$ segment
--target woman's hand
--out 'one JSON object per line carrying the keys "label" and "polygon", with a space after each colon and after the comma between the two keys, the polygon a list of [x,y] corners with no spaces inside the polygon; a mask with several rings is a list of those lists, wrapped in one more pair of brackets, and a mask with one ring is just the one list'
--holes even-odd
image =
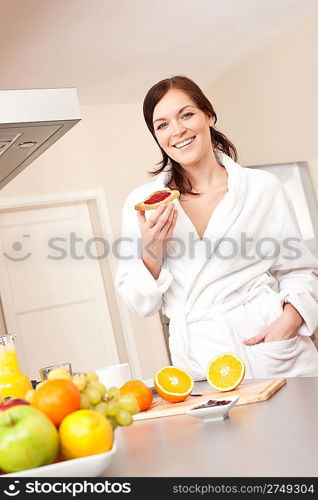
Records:
{"label": "woman's hand", "polygon": [[159,206],[147,220],[144,211],[138,211],[137,214],[141,233],[143,240],[143,251],[142,255],[143,261],[148,269],[155,278],[155,280],[159,276],[163,258],[167,252],[167,243],[170,237],[172,238],[177,219],[178,212],[173,202]]}
{"label": "woman's hand", "polygon": [[257,344],[261,342],[273,342],[282,340],[286,340],[292,338],[296,336],[301,325],[303,321],[302,316],[298,312],[290,303],[285,304],[283,313],[275,320],[271,323],[257,335],[249,339],[243,341],[244,344],[249,346]]}

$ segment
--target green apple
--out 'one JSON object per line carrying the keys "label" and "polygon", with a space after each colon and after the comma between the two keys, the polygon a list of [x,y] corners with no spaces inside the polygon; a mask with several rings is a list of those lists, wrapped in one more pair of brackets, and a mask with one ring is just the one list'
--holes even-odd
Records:
{"label": "green apple", "polygon": [[40,466],[50,464],[54,461],[58,453],[59,445],[58,431],[52,422],[41,412],[31,406],[25,405],[16,405],[0,413],[0,468],[5,472],[15,472]]}

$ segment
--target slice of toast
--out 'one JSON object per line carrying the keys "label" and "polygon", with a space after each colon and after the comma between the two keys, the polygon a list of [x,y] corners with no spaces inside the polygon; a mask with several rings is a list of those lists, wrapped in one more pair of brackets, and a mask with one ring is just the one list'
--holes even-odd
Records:
{"label": "slice of toast", "polygon": [[169,203],[180,196],[180,192],[177,190],[160,190],[154,192],[145,199],[140,203],[137,204],[133,207],[137,210],[142,211],[149,210],[153,210],[165,203]]}

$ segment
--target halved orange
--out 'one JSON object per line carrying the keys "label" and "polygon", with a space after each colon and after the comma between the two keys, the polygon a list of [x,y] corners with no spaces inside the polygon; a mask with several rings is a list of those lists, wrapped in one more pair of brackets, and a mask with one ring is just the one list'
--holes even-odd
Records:
{"label": "halved orange", "polygon": [[245,374],[245,365],[242,359],[234,353],[221,353],[210,361],[207,368],[207,380],[213,389],[224,392],[233,390],[241,384]]}
{"label": "halved orange", "polygon": [[173,366],[166,366],[157,371],[154,378],[154,385],[157,392],[161,398],[169,402],[179,402],[185,400],[189,396],[193,389],[194,385],[194,379],[188,372],[180,368]]}

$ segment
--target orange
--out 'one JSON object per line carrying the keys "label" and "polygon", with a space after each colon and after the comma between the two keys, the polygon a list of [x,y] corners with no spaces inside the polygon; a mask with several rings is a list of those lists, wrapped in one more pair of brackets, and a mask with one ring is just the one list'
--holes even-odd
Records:
{"label": "orange", "polygon": [[53,380],[48,380],[35,391],[30,401],[31,405],[35,407],[47,415],[54,424],[58,426],[66,415],[79,409],[80,405],[80,400],[81,398],[79,389],[70,380],[64,379],[55,379]]}
{"label": "orange", "polygon": [[64,418],[59,428],[60,445],[62,456],[66,459],[73,459],[106,452],[112,448],[113,442],[113,431],[112,426],[108,419],[96,411],[88,409],[81,409],[70,414]]}
{"label": "orange", "polygon": [[174,366],[167,366],[157,371],[154,378],[154,385],[157,392],[162,399],[173,403],[183,401],[189,396],[193,389],[194,385],[194,379],[189,373],[182,369]]}
{"label": "orange", "polygon": [[153,401],[153,394],[150,388],[143,382],[139,380],[132,380],[127,382],[120,387],[120,395],[128,395],[134,397],[137,401],[139,407],[139,411],[143,411],[148,409],[151,405]]}
{"label": "orange", "polygon": [[230,391],[239,386],[243,379],[245,374],[245,365],[242,359],[234,353],[222,353],[211,360],[208,365],[207,370],[207,380],[213,389],[220,391]]}

